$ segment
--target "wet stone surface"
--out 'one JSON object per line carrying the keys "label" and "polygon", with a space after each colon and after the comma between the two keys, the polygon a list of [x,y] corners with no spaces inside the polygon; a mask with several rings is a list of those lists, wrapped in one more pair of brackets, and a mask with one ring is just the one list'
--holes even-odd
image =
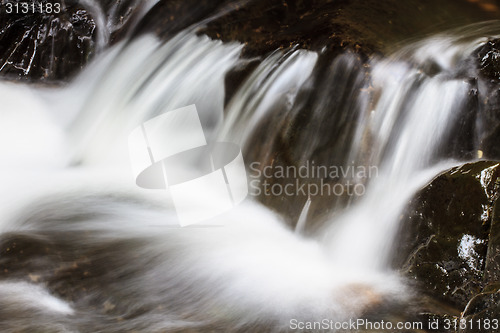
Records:
{"label": "wet stone surface", "polygon": [[[62,1],[62,13],[9,14],[0,11],[0,75],[10,78],[50,81],[55,81],[69,78],[83,68],[98,51],[121,40],[127,36],[137,36],[143,33],[153,33],[163,40],[167,40],[176,33],[191,26],[195,32],[225,41],[238,41],[245,44],[243,57],[264,56],[278,49],[288,49],[293,46],[319,51],[327,50],[333,54],[349,49],[365,56],[388,51],[397,43],[409,38],[431,33],[435,29],[443,30],[455,26],[496,18],[499,10],[495,5],[489,11],[467,1],[444,0],[438,3],[430,0],[418,1],[393,1],[381,2],[373,0],[354,1],[350,0],[322,0],[306,1],[300,0],[252,1],[248,2],[234,1],[161,1],[149,8],[148,3],[138,0],[125,0],[121,1],[101,0],[94,3],[72,0]],[[43,4],[49,1],[40,0]]]}
{"label": "wet stone surface", "polygon": [[490,40],[478,50],[478,54],[477,54],[480,65],[480,70],[482,75],[493,82],[500,82],[500,39]]}
{"label": "wet stone surface", "polygon": [[479,147],[484,153],[484,158],[495,159],[500,159],[500,147],[498,143],[500,139],[500,40],[497,39],[489,41],[475,51],[476,57],[476,65],[478,69],[478,78],[479,102],[477,128]]}
{"label": "wet stone surface", "polygon": [[478,6],[467,1],[455,1],[445,0],[438,3],[430,0],[416,1],[387,1],[365,0],[361,1],[343,0],[288,0],[272,1],[258,0],[245,3],[232,3],[228,6],[229,12],[209,22],[202,32],[213,38],[225,41],[237,40],[245,44],[244,54],[248,56],[262,55],[280,48],[288,48],[293,45],[318,51],[326,48],[339,51],[348,48],[364,54],[387,51],[394,44],[409,38],[429,33],[437,27],[441,30],[462,24],[463,25],[494,17],[498,14],[496,6],[490,11],[486,11]]}
{"label": "wet stone surface", "polygon": [[[395,252],[399,254],[394,263],[394,267],[401,267],[402,271],[421,291],[445,304],[462,312],[465,318],[499,318],[499,308],[493,300],[498,298],[500,256],[498,206],[498,200],[500,193],[500,163],[495,162],[482,161],[450,169],[436,178],[413,198],[406,213],[402,217],[402,231]],[[463,332],[477,332],[465,329]]]}
{"label": "wet stone surface", "polygon": [[[61,3],[61,11],[57,13],[36,13],[20,14],[12,13],[8,14],[2,9],[0,16],[0,75],[12,79],[26,79],[48,81],[60,80],[70,77],[84,67],[92,57],[95,51],[96,37],[96,23],[89,13],[84,7],[73,2]],[[50,2],[44,0],[40,3],[45,4]]]}
{"label": "wet stone surface", "polygon": [[402,218],[402,238],[398,245],[401,255],[396,266],[401,265],[408,276],[418,280],[422,285],[423,290],[433,294],[445,301],[463,308],[472,296],[483,288],[484,269],[486,264],[490,231],[493,222],[493,207],[498,196],[500,169],[499,164],[494,162],[479,162],[454,168],[436,178],[413,198],[408,211]]}

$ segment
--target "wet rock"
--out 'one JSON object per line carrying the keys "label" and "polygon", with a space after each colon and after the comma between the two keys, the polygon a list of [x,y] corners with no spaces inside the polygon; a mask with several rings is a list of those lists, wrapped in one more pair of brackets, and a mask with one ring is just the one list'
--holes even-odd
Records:
{"label": "wet rock", "polygon": [[500,39],[491,40],[481,47],[478,52],[478,57],[480,69],[481,74],[488,79],[494,82],[500,81]]}
{"label": "wet rock", "polygon": [[[403,271],[410,279],[414,280],[422,291],[439,299],[447,304],[463,309],[473,296],[483,291],[484,286],[498,281],[498,274],[495,267],[498,261],[497,244],[493,242],[498,235],[493,233],[498,223],[493,217],[493,209],[499,195],[500,173],[500,163],[483,161],[453,168],[439,176],[417,194],[411,201],[410,207],[402,217],[402,229],[395,253],[400,253],[394,262],[396,267],[402,267]],[[489,275],[484,272],[487,266],[492,267]],[[489,251],[489,246],[494,246],[494,251]]]}
{"label": "wet rock", "polygon": [[479,105],[477,127],[479,146],[485,158],[492,159],[500,159],[500,147],[498,143],[500,139],[500,39],[489,41],[475,51],[476,57],[476,64],[479,74]]}
{"label": "wet rock", "polygon": [[[82,69],[97,53],[123,39],[129,37],[135,37],[144,33],[154,33],[163,40],[167,40],[178,32],[198,23],[213,15],[217,16],[217,10],[224,10],[224,2],[196,1],[160,1],[156,3],[134,0],[113,1],[109,0],[91,1],[70,0],[61,2],[61,12],[43,13],[9,14],[0,10],[0,77],[36,82],[51,82],[58,83],[68,80]],[[42,0],[43,4],[50,2],[47,0]]]}
{"label": "wet rock", "polygon": [[117,1],[113,0],[99,0],[100,7],[95,9],[102,12],[106,22],[106,27],[110,45],[111,45],[121,40],[134,29],[135,25],[140,18],[141,11],[146,10],[148,3],[140,0],[121,0]]}
{"label": "wet rock", "polygon": [[228,13],[210,21],[202,31],[210,36],[224,41],[237,40],[246,44],[244,53],[250,56],[261,55],[279,48],[288,48],[293,45],[320,51],[323,47],[340,50],[348,48],[367,54],[386,50],[396,43],[426,33],[431,33],[433,29],[443,30],[454,26],[481,21],[489,18],[493,19],[498,12],[486,11],[474,4],[464,1],[445,0],[438,3],[430,0],[418,1],[387,1],[365,0],[361,1],[341,0],[319,0],[307,1],[301,0],[269,1],[260,0],[243,3],[230,4]]}
{"label": "wet rock", "polygon": [[[81,306],[96,312],[103,316],[118,317],[117,313],[121,314],[120,323],[124,324],[124,319],[133,318],[141,315],[151,309],[139,308],[129,312],[123,309],[127,307],[126,300],[131,298],[134,292],[127,294],[123,285],[128,280],[143,274],[141,270],[130,264],[132,258],[136,258],[133,252],[138,250],[140,246],[144,246],[144,240],[112,240],[108,243],[92,243],[89,239],[95,239],[96,235],[91,232],[85,232],[80,235],[80,239],[86,239],[86,245],[76,243],[73,233],[34,233],[29,234],[23,233],[4,233],[0,239],[0,282],[11,281],[17,281],[45,287],[55,296],[70,302],[74,306]],[[91,323],[74,322],[70,325],[91,325],[75,331],[94,331],[103,324],[96,321]],[[59,330],[48,330],[41,331],[59,332]],[[0,311],[0,324],[2,321],[2,311]],[[128,331],[123,328],[116,331]],[[25,325],[22,321],[17,325]],[[22,326],[16,326],[16,331]],[[122,283],[122,288],[118,282]],[[102,329],[107,331],[111,329]]]}
{"label": "wet rock", "polygon": [[485,273],[484,278],[488,288],[500,288],[500,202],[498,199],[500,192],[499,188],[500,184],[497,177],[494,187],[496,192],[492,194],[496,201],[491,212],[492,221],[489,233],[488,251],[485,266]]}
{"label": "wet rock", "polygon": [[[368,170],[369,166],[347,162],[346,157],[350,151],[350,145],[356,129],[356,120],[363,107],[356,102],[361,94],[368,94],[365,88],[368,84],[369,77],[366,59],[352,51],[335,58],[330,52],[320,55],[311,75],[297,92],[297,96],[283,98],[283,103],[275,103],[259,124],[258,130],[252,133],[244,150],[245,161],[258,161],[260,169],[275,170],[293,170],[308,169],[308,175],[291,172],[282,177],[279,172],[269,172],[271,175],[261,180],[261,190],[257,196],[267,206],[276,210],[294,226],[308,198],[312,199],[309,213],[306,232],[312,232],[323,224],[326,217],[337,213],[364,194],[360,189],[361,181],[350,173],[359,167]],[[345,176],[334,171],[340,169],[348,172]],[[271,137],[267,133],[278,133]],[[261,149],[252,149],[252,147],[261,147]],[[367,175],[363,180],[369,180]],[[263,174],[262,170],[256,174]]]}
{"label": "wet rock", "polygon": [[196,27],[202,26],[204,22],[210,21],[218,17],[223,17],[226,13],[231,11],[235,6],[239,6],[239,2],[233,3],[229,0],[214,1],[204,0],[200,1],[190,0],[184,1],[159,1],[151,8],[138,25],[135,34],[154,32],[161,40],[166,40],[176,33],[190,27],[196,32]]}
{"label": "wet rock", "polygon": [[454,107],[456,115],[456,119],[449,123],[447,131],[436,148],[435,161],[437,163],[442,159],[471,160],[477,157],[476,136],[475,130],[479,104],[478,97],[477,82],[473,80],[468,81],[469,86],[469,90],[464,102],[458,103]]}
{"label": "wet rock", "polygon": [[348,0],[325,0],[305,1],[301,0],[249,1],[159,1],[150,8],[151,2],[135,0],[83,2],[73,0],[61,2],[63,6],[60,14],[12,14],[0,13],[0,73],[5,77],[23,79],[54,81],[67,79],[79,71],[99,49],[113,44],[126,37],[152,32],[165,41],[176,33],[189,27],[201,34],[225,41],[239,41],[245,44],[244,55],[249,57],[265,55],[277,49],[287,49],[294,45],[318,51],[325,49],[336,52],[349,49],[364,55],[386,51],[393,45],[410,37],[432,32],[428,27],[438,27],[442,30],[452,26],[494,18],[497,12],[483,9],[464,0],[446,0],[438,4],[434,1],[388,1],[383,3],[373,0],[354,1]]}
{"label": "wet rock", "polygon": [[500,332],[500,292],[496,291],[497,292],[487,292],[476,295],[468,304],[458,325],[458,332],[463,333],[480,333]]}
{"label": "wet rock", "polygon": [[261,62],[259,59],[252,59],[247,61],[243,61],[236,66],[227,73],[225,77],[224,84],[225,88],[224,90],[225,94],[224,99],[225,106],[230,100],[243,83],[249,76],[252,72]]}
{"label": "wet rock", "polygon": [[[0,74],[4,77],[15,79],[38,79],[46,81],[53,81],[65,79],[70,77],[84,66],[92,57],[95,52],[96,34],[96,24],[94,20],[84,7],[77,4],[68,2],[69,3],[61,3],[61,12],[48,14],[49,13],[8,14],[2,9],[0,16]],[[50,2],[43,0],[41,4],[49,4]]]}

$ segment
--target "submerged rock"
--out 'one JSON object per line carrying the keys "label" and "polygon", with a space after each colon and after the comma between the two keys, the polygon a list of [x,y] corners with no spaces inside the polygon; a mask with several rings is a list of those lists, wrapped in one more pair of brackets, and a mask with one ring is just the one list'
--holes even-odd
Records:
{"label": "submerged rock", "polygon": [[471,305],[466,306],[474,298],[488,290],[495,289],[500,281],[499,267],[500,263],[500,236],[498,212],[498,198],[500,194],[500,163],[496,162],[481,161],[453,168],[438,176],[412,199],[408,210],[402,217],[402,227],[395,253],[399,253],[394,263],[396,267],[402,267],[403,272],[411,279],[416,281],[417,287],[425,293],[459,309],[469,308],[469,312],[473,313]]}

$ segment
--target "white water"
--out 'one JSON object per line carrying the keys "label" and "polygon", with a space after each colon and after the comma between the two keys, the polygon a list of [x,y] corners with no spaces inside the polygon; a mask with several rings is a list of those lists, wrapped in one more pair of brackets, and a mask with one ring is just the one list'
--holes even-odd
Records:
{"label": "white water", "polygon": [[[43,91],[5,83],[0,84],[0,95],[9,101],[2,110],[0,150],[2,154],[1,176],[4,183],[0,193],[3,231],[46,232],[57,240],[61,231],[70,232],[76,244],[88,245],[106,243],[113,239],[145,239],[148,243],[127,260],[144,274],[131,279],[117,273],[117,282],[129,298],[121,299],[128,310],[140,306],[152,306],[153,310],[139,319],[148,324],[148,331],[195,327],[216,323],[227,325],[228,330],[264,323],[284,329],[291,318],[343,320],[357,316],[367,309],[382,302],[404,300],[405,288],[395,274],[385,269],[401,209],[415,191],[445,166],[432,164],[433,151],[454,117],[454,107],[466,95],[467,85],[459,79],[449,79],[445,74],[454,70],[454,59],[468,55],[460,48],[449,54],[425,53],[426,43],[408,48],[394,58],[373,63],[373,86],[381,94],[373,110],[361,109],[349,159],[379,166],[380,176],[370,184],[366,196],[337,219],[326,222],[325,236],[317,240],[294,234],[277,215],[250,200],[219,218],[227,225],[222,228],[161,228],[175,225],[175,215],[162,193],[136,188],[129,169],[126,149],[128,132],[142,122],[164,111],[195,103],[210,137],[229,137],[243,146],[268,112],[277,108],[286,115],[296,102],[298,91],[306,86],[318,57],[316,53],[298,50],[284,56],[277,53],[262,62],[244,83],[226,109],[227,117],[223,120],[224,74],[237,63],[241,45],[225,45],[187,32],[180,34],[164,45],[148,35],[128,44],[119,44],[95,61],[71,86],[61,91]],[[73,310],[93,324],[100,325],[84,303],[67,304],[37,289],[33,294],[43,294],[54,310],[69,317]],[[443,75],[427,77],[407,64],[409,59],[422,64],[432,54],[440,64],[448,64]],[[27,288],[13,289],[11,298],[18,294],[17,302],[25,302]],[[433,41],[441,45],[453,44],[453,37],[445,36]],[[358,156],[367,140],[372,148],[369,156]],[[38,204],[15,210],[39,195]],[[99,289],[89,291],[90,298],[101,299]],[[167,307],[176,303],[175,311],[161,311],[160,305]],[[467,50],[473,49],[481,40],[467,43]],[[409,89],[417,79],[421,83],[417,88]],[[84,221],[71,219],[90,214]],[[85,234],[90,231],[98,231],[92,238]],[[301,231],[306,216],[300,216]],[[415,54],[413,60],[406,56],[407,52]],[[124,330],[126,326],[116,326],[115,330]],[[410,89],[414,100],[408,101]]]}
{"label": "white water", "polygon": [[89,12],[95,19],[96,27],[97,31],[96,32],[97,39],[96,40],[96,47],[97,51],[102,51],[109,42],[111,32],[108,26],[106,16],[101,6],[97,1],[91,0],[83,0],[82,3]]}
{"label": "white water", "polygon": [[[250,134],[259,126],[259,122],[275,108],[283,109],[283,114],[288,113],[294,104],[298,91],[309,77],[316,63],[318,55],[312,52],[301,50],[294,50],[282,56],[278,51],[265,59],[251,74],[234,96],[226,108],[228,115],[219,134],[220,139],[230,140],[245,145]],[[273,140],[271,135],[269,140]]]}
{"label": "white water", "polygon": [[[406,47],[387,60],[375,61],[372,65],[373,87],[380,95],[376,104],[370,112],[361,116],[355,140],[351,149],[353,160],[364,157],[355,155],[364,151],[362,147],[368,139],[372,148],[367,162],[379,166],[379,177],[372,182],[362,200],[340,217],[329,227],[324,240],[329,248],[332,261],[341,266],[357,270],[361,267],[378,271],[385,269],[392,257],[391,247],[398,231],[400,215],[407,202],[415,192],[440,171],[450,167],[459,162],[443,160],[436,164],[436,149],[459,116],[460,106],[465,103],[470,86],[464,79],[452,79],[454,73],[458,72],[460,63],[468,58],[473,50],[485,42],[485,38],[474,37],[484,33],[498,33],[498,23],[479,24],[460,31],[461,39],[445,33]],[[442,71],[431,78],[419,70],[431,62],[439,64]]]}
{"label": "white water", "polygon": [[[363,268],[381,269],[391,257],[390,247],[398,229],[399,213],[417,189],[447,165],[431,166],[430,161],[434,156],[434,150],[453,123],[454,117],[458,115],[459,107],[467,95],[469,85],[461,80],[448,80],[441,75],[430,78],[425,77],[415,69],[405,68],[403,63],[385,61],[374,64],[373,77],[374,89],[381,89],[381,95],[378,103],[360,123],[364,136],[370,136],[372,151],[368,162],[379,166],[379,176],[371,182],[365,197],[336,221],[325,240],[330,248],[333,262],[356,269]],[[364,141],[364,137],[354,143],[354,147]],[[415,83],[422,80],[419,87],[415,89]],[[360,150],[351,149],[355,152]]]}

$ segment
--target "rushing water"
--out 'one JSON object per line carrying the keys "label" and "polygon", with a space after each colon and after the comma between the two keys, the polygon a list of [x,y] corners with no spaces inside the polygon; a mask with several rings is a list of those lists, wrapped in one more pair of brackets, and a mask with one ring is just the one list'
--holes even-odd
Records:
{"label": "rushing water", "polygon": [[[364,268],[370,267],[381,269],[390,259],[390,244],[398,229],[398,217],[402,209],[413,193],[444,166],[440,165],[426,172],[435,158],[436,150],[463,111],[462,107],[471,88],[469,83],[462,79],[450,78],[448,69],[430,78],[417,68],[409,67],[396,59],[373,63],[373,89],[380,91],[379,100],[370,112],[363,115],[360,122],[360,128],[357,132],[360,137],[354,140],[352,153],[360,152],[365,140],[369,140],[371,148],[368,158],[369,162],[379,166],[379,176],[371,183],[368,191],[358,204],[335,221],[331,235],[325,240],[330,247],[334,262],[358,268],[361,261]],[[429,59],[423,58],[421,64]]]}
{"label": "rushing water", "polygon": [[[383,303],[402,302],[410,294],[395,273],[386,268],[391,256],[390,248],[398,230],[398,216],[415,191],[453,161],[443,158],[440,143],[448,137],[465,108],[471,84],[458,74],[470,53],[497,29],[497,22],[460,31],[460,38],[445,34],[406,46],[389,58],[370,60],[371,80],[366,80],[366,72],[352,53],[335,57],[318,80],[319,53],[296,49],[274,52],[254,69],[224,106],[224,77],[229,70],[241,64],[239,43],[223,44],[185,30],[164,44],[149,35],[119,44],[102,54],[70,86],[56,91],[7,83],[0,84],[0,97],[5,104],[0,115],[0,148],[2,153],[0,205],[1,231],[7,240],[39,246],[40,254],[25,258],[24,266],[9,266],[0,283],[0,301],[3,331],[39,326],[44,331],[139,331],[150,332],[180,329],[276,331],[287,328],[290,319],[315,320],[322,318],[342,320],[359,316]],[[228,140],[241,144],[247,156],[262,162],[269,160],[273,143],[290,130],[297,139],[292,149],[299,164],[317,158],[343,165],[377,166],[379,176],[370,180],[366,194],[334,217],[326,219],[320,232],[314,236],[302,236],[314,198],[309,197],[298,219],[296,234],[279,215],[250,198],[226,214],[216,217],[225,227],[203,228],[178,228],[175,214],[166,192],[136,188],[128,161],[127,136],[133,128],[159,113],[196,103],[208,140]],[[308,124],[293,132],[291,124],[300,120],[307,108]],[[316,91],[313,100],[303,104],[312,90]],[[255,140],[265,132],[265,146]],[[339,142],[327,141],[333,135]]]}

